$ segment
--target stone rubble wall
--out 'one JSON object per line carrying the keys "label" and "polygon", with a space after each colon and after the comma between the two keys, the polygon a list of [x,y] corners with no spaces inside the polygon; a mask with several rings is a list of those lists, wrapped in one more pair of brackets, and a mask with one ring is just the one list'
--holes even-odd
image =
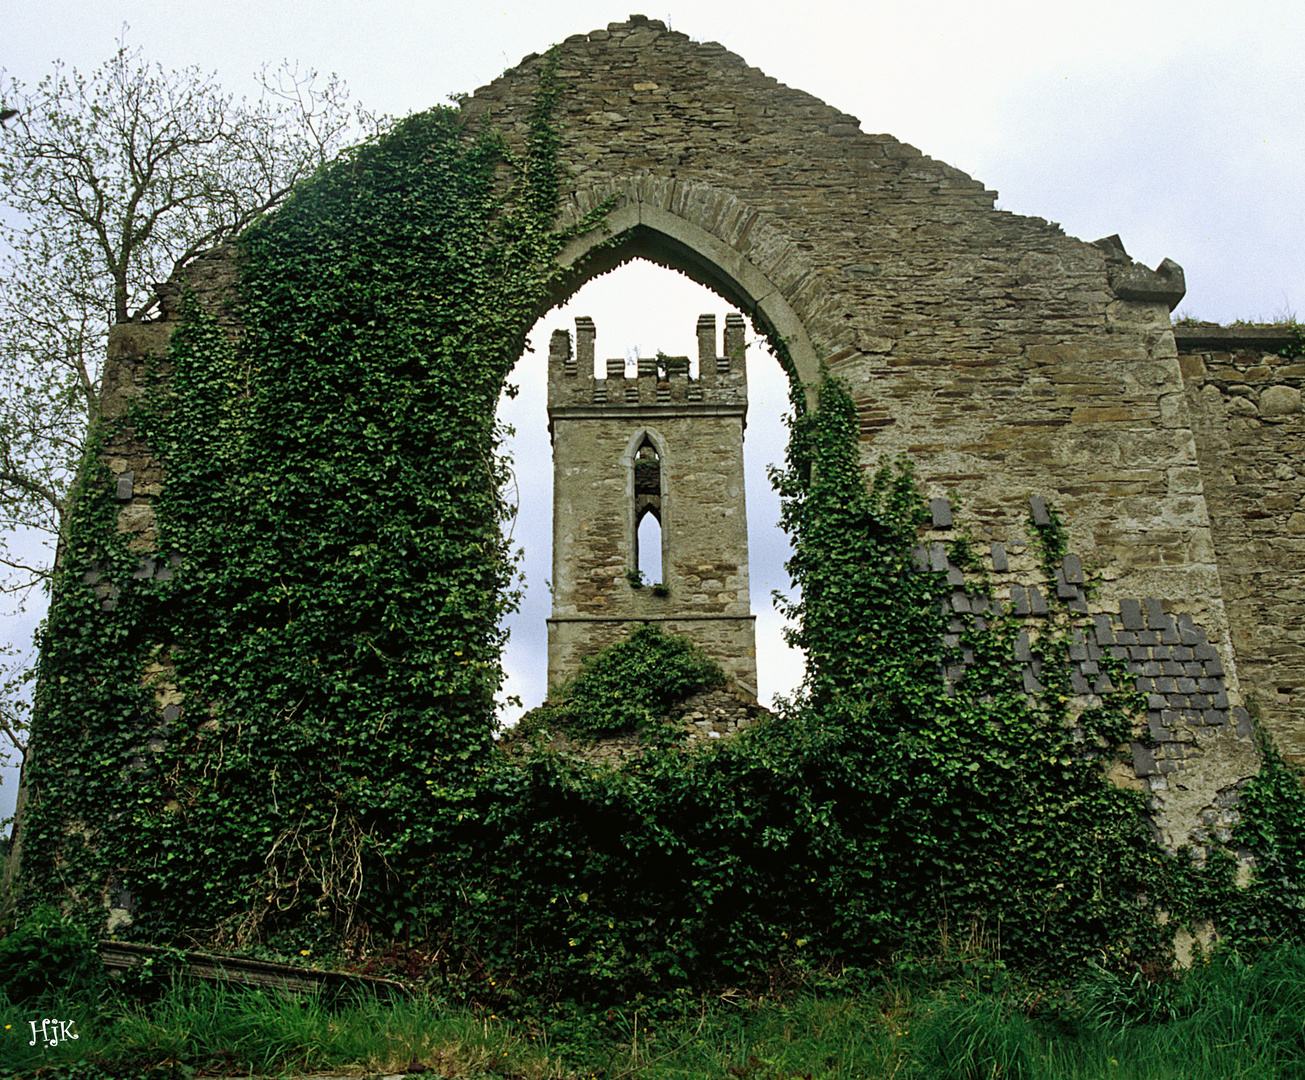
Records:
{"label": "stone rubble wall", "polygon": [[[187,296],[213,317],[233,341],[243,332],[239,318],[238,273],[235,248],[226,245],[210,251],[184,268],[182,279],[157,286],[161,300],[161,317],[151,322],[114,325],[110,330],[102,390],[102,414],[109,422],[121,419],[154,385],[166,389],[169,370],[167,355],[170,336],[181,320],[182,296]],[[154,502],[163,489],[165,479],[162,465],[131,424],[119,426],[105,448],[105,462],[112,476],[119,506],[117,530],[128,537],[129,549],[147,555],[157,551]]]}
{"label": "stone rubble wall", "polygon": [[1289,327],[1214,327],[1200,324],[1178,329],[1182,368],[1217,553],[1242,688],[1286,756],[1305,763],[1305,412],[1301,411],[1305,382],[1305,356],[1282,356],[1300,348],[1300,334]]}
{"label": "stone rubble wall", "polygon": [[[187,297],[215,318],[220,328],[235,342],[243,331],[239,316],[238,272],[235,247],[225,246],[213,249],[185,267],[181,279],[158,285],[160,316],[152,322],[114,325],[110,330],[102,388],[102,414],[107,421],[121,420],[151,390],[166,394],[169,374],[168,348],[171,335],[181,321],[183,297]],[[155,504],[166,484],[165,468],[130,422],[118,425],[105,445],[104,460],[112,478],[118,507],[116,527],[138,559],[132,577],[137,580],[170,581],[184,566],[183,553],[159,550]],[[134,719],[134,742],[128,767],[142,782],[155,777],[154,756],[164,750],[170,730],[186,704],[175,677],[175,663],[170,650],[163,649],[147,664],[141,675],[142,684],[153,689],[154,709]],[[104,579],[103,566],[94,561],[82,570],[81,583],[92,592],[103,611],[115,610],[120,587]],[[110,904],[110,928],[131,923],[124,904]]]}
{"label": "stone rubble wall", "polygon": [[[569,248],[574,272],[557,299],[630,257],[644,256],[684,272],[717,291],[769,333],[795,378],[814,386],[822,363],[848,384],[859,405],[865,468],[902,453],[910,457],[929,496],[950,496],[995,533],[1019,529],[1030,494],[1048,494],[1065,517],[1074,546],[1100,579],[1103,598],[1162,597],[1204,625],[1236,684],[1222,592],[1169,312],[1183,294],[1182,272],[1170,261],[1153,271],[1134,263],[1114,236],[1091,244],[1068,236],[1054,223],[994,210],[995,191],[888,135],[864,133],[858,119],[769,77],[716,43],[697,43],[653,20],[634,18],[562,41],[555,53],[564,222],[574,222],[606,202],[608,225]],[[463,104],[473,132],[490,122],[521,146],[544,58],[528,57]]]}

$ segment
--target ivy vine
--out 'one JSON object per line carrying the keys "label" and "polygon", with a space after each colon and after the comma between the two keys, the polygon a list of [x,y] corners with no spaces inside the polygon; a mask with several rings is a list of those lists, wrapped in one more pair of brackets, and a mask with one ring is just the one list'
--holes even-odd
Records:
{"label": "ivy vine", "polygon": [[721,667],[688,639],[665,633],[656,623],[647,623],[632,631],[627,637],[584,661],[580,671],[563,685],[550,691],[549,701],[525,716],[520,727],[523,734],[539,730],[556,730],[589,739],[630,732],[654,723],[665,710],[701,690],[726,685],[727,679]]}
{"label": "ivy vine", "polygon": [[[525,153],[518,159],[493,132],[469,143],[456,111],[440,109],[414,116],[325,169],[240,239],[243,336],[237,344],[193,305],[172,338],[165,380],[129,421],[164,464],[168,480],[157,504],[159,551],[181,555],[175,575],[136,581],[137,561],[112,529],[116,508],[102,475],[82,501],[42,663],[44,767],[36,769],[28,857],[32,883],[113,879],[138,933],[212,935],[237,944],[313,917],[346,932],[363,912],[382,919],[423,861],[442,793],[466,785],[492,752],[493,698],[501,679],[502,616],[515,604],[494,419],[496,399],[557,269],[555,256],[566,237],[552,225],[557,181],[553,67],[544,63]],[[159,717],[140,673],[147,664],[160,686],[179,686],[186,700],[152,753],[142,748]],[[106,611],[77,579],[91,564],[114,586],[116,607]],[[63,831],[69,819],[88,822],[87,860],[76,867]],[[63,761],[86,759],[91,742],[102,770],[77,769],[70,783]],[[68,692],[83,680],[97,685],[99,695]]]}

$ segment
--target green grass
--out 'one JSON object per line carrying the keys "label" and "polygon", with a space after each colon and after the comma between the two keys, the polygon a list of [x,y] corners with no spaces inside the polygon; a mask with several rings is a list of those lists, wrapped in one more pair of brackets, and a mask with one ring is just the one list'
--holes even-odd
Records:
{"label": "green grass", "polygon": [[[827,990],[775,1000],[734,992],[699,1000],[681,997],[676,1005],[633,1003],[618,1008],[556,1007],[533,1021],[448,1005],[432,995],[390,1004],[367,1002],[331,1007],[322,1000],[180,982],[149,1003],[131,1002],[117,989],[91,1003],[73,998],[38,1006],[8,1006],[1,991],[0,1076],[65,1080],[223,1075],[276,1077],[330,1069],[362,1076],[404,1072],[415,1057],[433,1076],[466,1078],[700,1080],[707,1078],[762,1080],[889,1078],[902,1080],[1305,1080],[1305,947],[1275,950],[1248,964],[1234,955],[1218,956],[1177,980],[1094,972],[1070,989],[1041,987],[1012,977],[992,962],[953,970],[944,982],[903,967],[877,983],[830,980]],[[46,1017],[73,1019],[79,1039],[53,1048],[29,1047],[31,1020]]]}
{"label": "green grass", "polygon": [[[1288,305],[1285,305],[1271,315],[1263,315],[1253,318],[1238,318],[1224,324],[1215,324],[1233,328],[1245,327],[1250,328],[1268,326],[1294,326],[1299,324],[1296,311]],[[1171,315],[1174,325],[1179,326],[1200,324],[1205,321],[1186,309],[1180,308]]]}
{"label": "green grass", "polygon": [[[298,999],[276,992],[181,982],[150,1005],[130,1005],[115,997],[95,1010],[76,1002],[31,1009],[3,1008],[6,1024],[13,1023],[0,1048],[0,1076],[56,1078],[190,1076],[195,1074],[285,1076],[330,1069],[361,1074],[403,1073],[415,1057],[438,1075],[464,1077],[515,1075],[526,1077],[561,1076],[563,1071],[529,1035],[496,1018],[446,1006],[431,998],[387,1004],[372,1001],[340,1008],[313,997]],[[75,1018],[80,1039],[54,1048],[30,1047],[30,1020],[45,1016]],[[97,1063],[100,1071],[58,1071],[52,1066],[70,1067],[79,1062]]]}

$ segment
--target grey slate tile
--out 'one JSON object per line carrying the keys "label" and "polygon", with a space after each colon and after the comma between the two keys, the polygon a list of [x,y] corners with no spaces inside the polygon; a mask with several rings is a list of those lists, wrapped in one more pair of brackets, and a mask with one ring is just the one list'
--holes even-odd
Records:
{"label": "grey slate tile", "polygon": [[1192,616],[1187,613],[1180,613],[1177,618],[1180,636],[1184,645],[1202,645],[1208,642],[1207,634],[1203,629],[1196,625]]}
{"label": "grey slate tile", "polygon": [[1146,629],[1146,624],[1142,614],[1141,602],[1135,599],[1121,599],[1120,606],[1121,619],[1125,630],[1138,631]]}
{"label": "grey slate tile", "polygon": [[1001,542],[991,542],[991,556],[994,572],[1000,573],[1004,573],[1008,571],[1008,562],[1005,544]]}
{"label": "grey slate tile", "polygon": [[1140,743],[1133,743],[1131,748],[1135,774],[1140,778],[1156,774],[1158,769],[1154,756],[1150,748],[1144,746]]}
{"label": "grey slate tile", "polygon": [[1032,656],[1031,652],[1030,641],[1027,631],[1021,630],[1016,639],[1015,646],[1015,658],[1022,662],[1026,662],[1030,661]]}
{"label": "grey slate tile", "polygon": [[1010,588],[1010,600],[1014,608],[1015,615],[1022,616],[1029,615],[1031,610],[1026,589],[1022,585],[1012,584]]}
{"label": "grey slate tile", "polygon": [[1147,598],[1142,602],[1145,609],[1148,630],[1163,630],[1166,626],[1166,617],[1160,600],[1156,598]]}

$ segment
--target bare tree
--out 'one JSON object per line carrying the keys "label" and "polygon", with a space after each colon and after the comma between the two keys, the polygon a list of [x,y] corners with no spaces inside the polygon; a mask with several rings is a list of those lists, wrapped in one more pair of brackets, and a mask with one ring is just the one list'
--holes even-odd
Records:
{"label": "bare tree", "polygon": [[[55,546],[65,522],[69,486],[100,404],[102,364],[110,325],[152,318],[157,301],[154,288],[203,251],[236,234],[277,203],[348,140],[376,131],[377,119],[351,106],[342,82],[288,65],[263,72],[257,101],[236,100],[196,67],[173,72],[146,62],[120,38],[115,55],[88,76],[59,64],[31,89],[0,71],[0,409],[0,587],[19,607],[35,587],[48,583]],[[7,709],[0,691],[0,733],[21,750],[21,713]]]}

